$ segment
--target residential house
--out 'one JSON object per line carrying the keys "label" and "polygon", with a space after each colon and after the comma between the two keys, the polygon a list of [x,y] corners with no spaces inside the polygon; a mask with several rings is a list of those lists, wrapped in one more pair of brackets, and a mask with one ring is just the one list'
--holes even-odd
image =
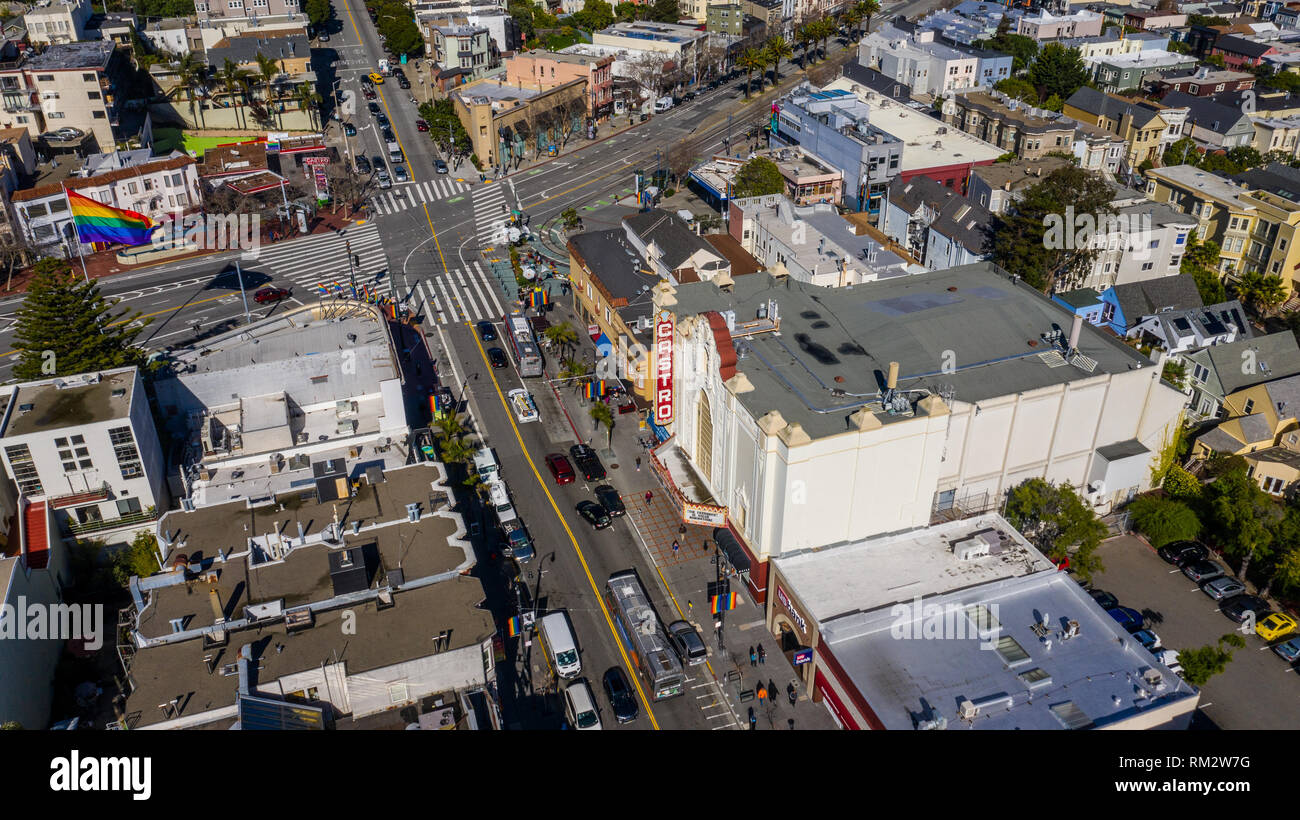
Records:
{"label": "residential house", "polygon": [[1025,36],[1040,42],[1065,38],[1094,36],[1102,34],[1103,20],[1102,15],[1088,10],[1081,10],[1065,15],[1052,14],[1044,10],[1034,14],[1026,14],[1017,21],[1015,33]]}
{"label": "residential house", "polygon": [[966,198],[954,196],[945,204],[929,227],[924,258],[926,267],[932,270],[940,270],[983,261],[990,258],[992,253],[994,224],[992,214],[982,207]]}
{"label": "residential house", "polygon": [[630,246],[661,279],[671,282],[687,282],[723,278],[730,279],[731,274],[729,260],[709,243],[692,230],[677,214],[660,210],[650,210],[622,217],[625,239]]}
{"label": "residential house", "polygon": [[306,21],[300,0],[195,0],[195,9],[198,21],[204,27],[229,23],[241,23],[247,25],[251,21],[264,21],[268,18],[297,18],[298,25],[303,25]]}
{"label": "residential house", "polygon": [[1255,139],[1255,127],[1250,117],[1241,110],[1228,107],[1204,97],[1199,97],[1177,91],[1171,91],[1162,98],[1161,103],[1167,106],[1188,108],[1187,123],[1191,126],[1190,135],[1194,140],[1212,148],[1230,149],[1234,147],[1252,145]]}
{"label": "residential house", "polygon": [[1203,303],[1192,277],[1179,275],[1163,277],[1111,286],[1100,291],[1101,311],[1098,325],[1107,327],[1120,337],[1134,336],[1139,330],[1145,318],[1155,314],[1179,311],[1203,307]]}
{"label": "residential house", "polygon": [[[65,143],[83,151],[109,150],[116,144],[115,133],[119,109],[118,84],[126,69],[127,60],[111,42],[92,41],[52,44],[39,54],[28,53],[17,60],[0,64],[0,128],[24,127],[34,139],[46,132],[66,127],[79,129],[85,136]],[[56,148],[46,139],[48,149]]]}
{"label": "residential house", "polygon": [[29,41],[34,45],[45,45],[57,43],[71,43],[86,39],[86,26],[93,13],[90,0],[48,0],[33,6],[22,16],[27,29]]}
{"label": "residential house", "polygon": [[1262,64],[1266,57],[1279,53],[1277,43],[1260,42],[1230,35],[1218,38],[1209,50],[1209,56],[1222,56],[1226,69],[1241,70],[1247,67],[1256,67]]}
{"label": "residential house", "polygon": [[[785,194],[797,205],[807,205],[819,203],[838,204],[843,193],[843,173],[797,146],[787,148],[762,149],[754,154],[774,162],[780,172],[786,187]],[[689,173],[689,178],[706,200],[725,212],[734,176],[749,159],[716,154],[711,159],[696,166]]]}
{"label": "residential house", "polygon": [[934,31],[926,29],[910,32],[885,24],[862,39],[859,45],[859,62],[897,81],[910,85],[915,91],[938,97],[946,97],[952,93],[985,85],[979,73],[979,58],[971,53],[966,53],[934,41]]}
{"label": "residential house", "polygon": [[1194,68],[1197,64],[1196,58],[1175,52],[1142,50],[1137,52],[1110,57],[1095,57],[1085,60],[1097,85],[1102,92],[1111,93],[1143,88],[1151,81],[1168,72],[1180,72]]}
{"label": "residential house", "polygon": [[1158,159],[1168,124],[1161,116],[1158,106],[1149,103],[1137,102],[1082,86],[1064,103],[1063,114],[1076,121],[1092,124],[1124,139],[1129,148],[1121,166],[1126,172],[1135,169],[1144,161]]}
{"label": "residential house", "polygon": [[1013,208],[1014,203],[1023,197],[1025,190],[1055,171],[1072,165],[1070,160],[1057,156],[1046,156],[1037,160],[1018,159],[1007,162],[998,162],[974,169],[971,176],[968,195],[972,201],[994,214],[1005,214]]}
{"label": "residential house", "polygon": [[463,18],[423,19],[423,32],[431,54],[436,62],[442,75],[456,74],[458,85],[481,77],[501,65],[501,56],[488,28],[482,25],[471,25]]}
{"label": "residential house", "polygon": [[[1226,405],[1229,397],[1245,389],[1271,381],[1300,374],[1300,352],[1294,335],[1288,330],[1212,346],[1182,355],[1187,365],[1190,400],[1188,404],[1190,417],[1196,421],[1228,417],[1232,412]],[[1248,408],[1243,400],[1238,407],[1238,415],[1250,415],[1256,409],[1253,405]]]}
{"label": "residential house", "polygon": [[1254,147],[1264,154],[1275,152],[1291,158],[1300,156],[1300,117],[1276,118],[1250,117],[1255,130]]}
{"label": "residential house", "polygon": [[1264,491],[1276,496],[1290,493],[1300,481],[1300,375],[1294,375],[1247,386],[1225,397],[1222,410],[1223,420],[1197,437],[1193,449],[1194,455],[1205,457],[1215,453],[1241,456],[1248,464],[1248,473]]}
{"label": "residential house", "polygon": [[1144,31],[1175,28],[1187,25],[1187,14],[1158,10],[1134,9],[1125,13],[1122,25]]}
{"label": "residential house", "polygon": [[1245,309],[1236,299],[1213,305],[1161,312],[1143,317],[1129,333],[1169,354],[1179,354],[1219,344],[1225,344],[1241,339],[1251,338],[1253,334]]}
{"label": "residential house", "polygon": [[1196,224],[1195,218],[1180,213],[1168,206],[1133,196],[1128,205],[1123,201],[1114,202],[1114,215],[1097,216],[1097,230],[1091,238],[1091,245],[1096,252],[1089,271],[1063,281],[1074,287],[1088,287],[1101,290],[1114,286],[1124,286],[1161,278],[1177,278],[1189,237]]}
{"label": "residential house", "polygon": [[1082,169],[1113,175],[1118,173],[1128,153],[1128,143],[1124,138],[1096,125],[1091,122],[1081,122],[1068,117],[1061,118],[1074,124],[1075,134],[1071,152]]}
{"label": "residential house", "polygon": [[1171,91],[1177,91],[1202,97],[1225,92],[1236,92],[1254,88],[1256,81],[1255,75],[1247,72],[1215,69],[1209,66],[1200,66],[1193,73],[1183,74],[1168,74],[1161,77],[1156,83],[1161,95]]}
{"label": "residential house", "polygon": [[1000,93],[969,92],[953,96],[952,103],[955,111],[949,120],[963,131],[999,147],[1023,160],[1037,160],[1052,152],[1068,152],[1072,149],[1075,130],[1073,124],[1060,118],[1050,119],[1040,116],[1040,112],[1017,101],[1010,100]]}

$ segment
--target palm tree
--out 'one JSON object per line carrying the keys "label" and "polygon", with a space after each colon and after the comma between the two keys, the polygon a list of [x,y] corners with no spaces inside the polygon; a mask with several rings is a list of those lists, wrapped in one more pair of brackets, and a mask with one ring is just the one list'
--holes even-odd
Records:
{"label": "palm tree", "polygon": [[240,68],[230,58],[226,58],[223,67],[218,73],[218,78],[235,108],[237,124],[242,128],[241,109],[242,107],[236,97],[237,92],[243,92],[247,85],[249,72]]}
{"label": "palm tree", "polygon": [[747,75],[747,79],[744,96],[747,99],[749,95],[749,91],[752,84],[752,75],[755,70],[761,70],[766,67],[767,61],[763,52],[751,47],[746,49],[736,63],[738,67],[745,70]]}
{"label": "palm tree", "polygon": [[572,359],[567,359],[563,361],[564,366],[559,375],[561,379],[572,380],[576,393],[583,383],[583,378],[589,374],[590,368],[586,362]]}
{"label": "palm tree", "polygon": [[827,55],[826,43],[829,38],[835,35],[839,27],[836,21],[831,18],[824,18],[814,23],[814,34],[821,43],[821,58],[825,59]]}
{"label": "palm tree", "polygon": [[862,15],[864,19],[864,28],[869,34],[871,17],[879,12],[881,8],[878,0],[861,0],[854,6]]}
{"label": "palm tree", "polygon": [[589,410],[589,414],[598,429],[602,424],[607,430],[608,438],[608,442],[607,446],[612,446],[612,431],[615,421],[613,413],[608,406],[603,402],[596,402]]}
{"label": "palm tree", "polygon": [[1235,296],[1252,307],[1260,314],[1267,314],[1286,299],[1286,289],[1281,279],[1274,275],[1266,275],[1258,271],[1246,271],[1232,287]]}
{"label": "palm tree", "polygon": [[566,321],[547,328],[544,332],[544,336],[563,353],[567,353],[578,341],[577,331]]}
{"label": "palm tree", "polygon": [[468,464],[473,457],[475,450],[466,436],[456,436],[440,441],[440,452],[443,463],[448,465],[457,463]]}
{"label": "palm tree", "polygon": [[854,32],[855,40],[860,34],[858,27],[865,15],[855,5],[849,8],[842,16],[842,20],[844,24],[852,28]]}
{"label": "palm tree", "polygon": [[184,88],[190,108],[192,122],[197,109],[200,125],[205,124],[202,105],[197,105],[197,98],[196,89],[204,87],[208,68],[206,64],[191,52],[187,52],[180,55],[177,65],[176,72],[179,83]]}
{"label": "palm tree", "polygon": [[781,36],[776,36],[769,40],[764,50],[768,61],[773,67],[773,86],[777,85],[780,81],[779,70],[779,64],[784,59],[788,59],[793,56],[793,49],[787,41]]}
{"label": "palm tree", "polygon": [[304,82],[295,87],[294,99],[298,102],[301,109],[308,111],[312,127],[316,129],[317,107],[322,103],[322,98],[312,87],[310,83]]}
{"label": "palm tree", "polygon": [[[258,52],[256,58],[262,83],[265,90],[265,99],[268,112],[275,116],[279,113],[274,98],[274,80],[281,73],[278,65],[274,60]],[[279,123],[279,117],[277,116],[277,128]]]}
{"label": "palm tree", "polygon": [[435,420],[434,426],[439,430],[439,440],[446,440],[458,437],[466,432],[465,428],[456,415],[454,413],[442,416]]}
{"label": "palm tree", "polygon": [[805,24],[800,26],[795,33],[795,38],[802,50],[801,61],[801,69],[806,69],[808,64],[809,50],[810,46],[815,39],[809,25]]}

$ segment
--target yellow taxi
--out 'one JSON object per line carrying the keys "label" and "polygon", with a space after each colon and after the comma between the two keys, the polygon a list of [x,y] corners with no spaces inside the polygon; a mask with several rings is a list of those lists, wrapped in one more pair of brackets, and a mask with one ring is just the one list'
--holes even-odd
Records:
{"label": "yellow taxi", "polygon": [[1297,621],[1289,615],[1281,613],[1272,613],[1256,624],[1256,633],[1263,639],[1270,642],[1293,632],[1297,629]]}
{"label": "yellow taxi", "polygon": [[376,85],[384,83],[384,77],[380,74],[376,72],[371,72],[368,76],[372,83],[376,84]]}

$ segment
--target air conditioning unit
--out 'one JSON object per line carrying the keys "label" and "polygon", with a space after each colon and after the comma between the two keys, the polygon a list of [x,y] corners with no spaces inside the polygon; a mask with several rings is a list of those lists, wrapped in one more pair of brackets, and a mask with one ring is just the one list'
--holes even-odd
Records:
{"label": "air conditioning unit", "polygon": [[980,708],[968,699],[963,698],[958,704],[958,717],[963,720],[974,720],[977,716]]}

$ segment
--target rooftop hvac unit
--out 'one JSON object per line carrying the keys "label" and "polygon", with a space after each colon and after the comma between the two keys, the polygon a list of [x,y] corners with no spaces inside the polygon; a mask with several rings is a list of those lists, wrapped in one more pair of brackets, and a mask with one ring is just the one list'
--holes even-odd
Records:
{"label": "rooftop hvac unit", "polygon": [[958,560],[966,561],[989,555],[989,544],[980,538],[972,537],[953,543],[953,554]]}
{"label": "rooftop hvac unit", "polygon": [[958,705],[958,718],[969,721],[974,719],[978,715],[979,709],[972,701],[963,698]]}

